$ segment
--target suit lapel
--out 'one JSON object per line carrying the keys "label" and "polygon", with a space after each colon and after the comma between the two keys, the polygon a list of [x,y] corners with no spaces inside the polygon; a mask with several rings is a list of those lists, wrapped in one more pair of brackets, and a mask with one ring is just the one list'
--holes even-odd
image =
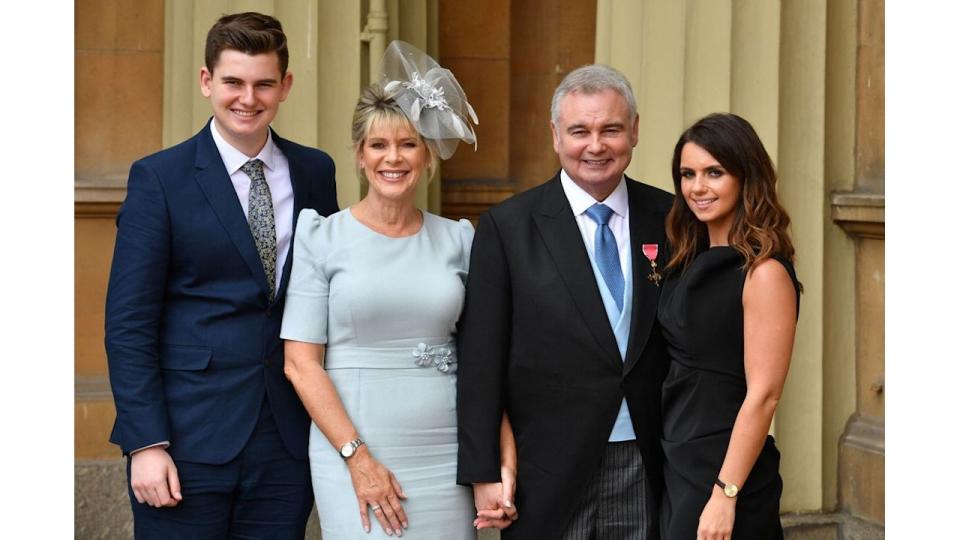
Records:
{"label": "suit lapel", "polygon": [[268,293],[267,279],[251,233],[235,190],[214,142],[209,123],[198,136],[197,150],[195,162],[196,179],[207,200],[257,282],[265,295]]}
{"label": "suit lapel", "polygon": [[[272,134],[274,142],[287,159],[294,197],[294,205],[292,231],[296,231],[297,219],[307,200],[307,183],[308,173],[304,169],[304,164],[297,151],[296,146],[281,138],[274,130]],[[278,300],[284,296],[289,277],[293,254],[292,238],[291,245],[283,264],[280,283],[277,296]]]}
{"label": "suit lapel", "polygon": [[642,251],[642,245],[654,243],[658,245],[657,265],[661,272],[666,262],[666,250],[664,234],[664,215],[648,207],[641,199],[635,182],[627,178],[628,195],[630,207],[630,238],[633,266],[632,270],[634,293],[630,332],[628,340],[627,357],[624,374],[628,373],[638,362],[640,353],[646,345],[656,316],[660,290],[658,286],[648,279],[651,269],[649,261]]}
{"label": "suit lapel", "polygon": [[563,280],[574,301],[581,316],[600,348],[604,351],[607,361],[613,363],[619,372],[622,368],[622,361],[616,344],[616,340],[605,310],[587,252],[581,240],[581,234],[560,183],[559,176],[556,176],[545,189],[542,207],[534,213],[533,217],[543,240],[554,261]]}

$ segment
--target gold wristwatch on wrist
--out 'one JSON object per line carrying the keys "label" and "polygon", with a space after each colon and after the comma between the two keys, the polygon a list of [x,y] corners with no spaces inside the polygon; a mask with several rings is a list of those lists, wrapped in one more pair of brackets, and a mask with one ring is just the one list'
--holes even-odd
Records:
{"label": "gold wristwatch on wrist", "polygon": [[740,488],[736,485],[732,483],[726,483],[721,480],[718,477],[715,481],[716,485],[720,487],[723,491],[724,495],[730,498],[735,498],[739,492]]}

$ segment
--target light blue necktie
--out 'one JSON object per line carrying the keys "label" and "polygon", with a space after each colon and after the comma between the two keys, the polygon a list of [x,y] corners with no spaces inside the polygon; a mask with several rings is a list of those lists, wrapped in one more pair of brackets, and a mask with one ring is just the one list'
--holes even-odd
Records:
{"label": "light blue necktie", "polygon": [[619,311],[623,309],[624,280],[621,267],[616,239],[608,225],[609,220],[613,213],[612,209],[605,205],[598,203],[587,209],[586,213],[597,225],[594,241],[595,261],[611,294],[615,301]]}

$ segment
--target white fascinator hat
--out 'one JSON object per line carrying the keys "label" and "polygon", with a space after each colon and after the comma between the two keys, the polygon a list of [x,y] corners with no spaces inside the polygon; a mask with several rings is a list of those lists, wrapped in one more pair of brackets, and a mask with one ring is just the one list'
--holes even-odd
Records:
{"label": "white fascinator hat", "polygon": [[432,58],[424,52],[404,41],[394,40],[387,48],[381,61],[381,84],[387,94],[391,96],[420,134],[434,146],[442,160],[452,156],[461,140],[476,147],[476,135],[469,121],[478,126],[478,120],[460,85],[451,71],[442,67]]}

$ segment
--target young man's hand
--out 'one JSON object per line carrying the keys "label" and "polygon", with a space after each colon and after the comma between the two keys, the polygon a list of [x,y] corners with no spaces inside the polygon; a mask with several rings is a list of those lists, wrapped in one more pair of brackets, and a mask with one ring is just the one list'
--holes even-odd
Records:
{"label": "young man's hand", "polygon": [[166,449],[161,447],[150,447],[131,454],[131,486],[136,500],[140,503],[144,503],[157,508],[176,506],[182,499],[181,489],[177,469],[172,459]]}

